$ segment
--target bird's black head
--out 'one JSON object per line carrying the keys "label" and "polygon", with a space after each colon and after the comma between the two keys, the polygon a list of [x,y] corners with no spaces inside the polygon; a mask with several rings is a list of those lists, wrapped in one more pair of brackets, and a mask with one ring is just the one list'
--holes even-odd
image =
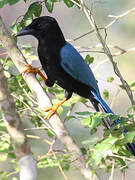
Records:
{"label": "bird's black head", "polygon": [[33,20],[31,24],[21,29],[17,34],[17,36],[32,35],[36,37],[37,39],[42,40],[43,38],[45,39],[46,37],[50,37],[51,39],[51,36],[53,41],[54,41],[53,37],[59,36],[60,37],[63,39],[64,39],[64,37],[59,26],[57,22],[53,17],[47,16],[43,16],[38,18],[37,18]]}

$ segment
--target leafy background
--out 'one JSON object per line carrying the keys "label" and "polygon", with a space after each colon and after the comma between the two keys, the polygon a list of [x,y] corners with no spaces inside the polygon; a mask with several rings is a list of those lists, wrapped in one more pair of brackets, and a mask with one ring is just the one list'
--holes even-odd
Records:
{"label": "leafy background", "polygon": [[[114,158],[117,169],[115,172],[115,177],[120,180],[120,170],[124,171],[128,166],[129,168],[126,174],[127,178],[133,179],[134,167],[132,163],[128,163],[124,160],[118,157],[108,157],[112,152],[129,158],[131,156],[123,145],[128,141],[132,141],[134,137],[134,127],[132,123],[133,115],[134,115],[131,110],[129,99],[122,88],[118,79],[114,74],[111,64],[107,62],[97,68],[98,63],[105,59],[105,55],[91,52],[90,54],[86,53],[82,53],[86,61],[91,64],[92,69],[93,69],[103,96],[110,105],[115,97],[115,101],[112,105],[112,109],[116,114],[123,115],[121,118],[121,130],[116,132],[114,128],[109,132],[104,129],[100,122],[102,115],[101,113],[90,113],[91,109],[85,99],[75,96],[64,105],[58,112],[64,121],[67,128],[72,136],[80,146],[87,159],[88,164],[93,162],[93,171],[98,167],[101,178],[108,179],[110,169],[111,169],[112,164]],[[86,18],[80,10],[67,0],[63,1],[45,0],[47,1],[35,1],[4,0],[0,1],[1,14],[7,26],[12,28],[13,36],[16,39],[15,35],[18,29],[30,23],[33,17],[43,15],[50,15],[55,17],[58,21],[65,35],[68,40],[73,39],[84,33],[89,31],[90,28]],[[53,134],[50,131],[38,129],[40,130],[27,130],[26,133],[41,137],[40,141],[30,137],[30,143],[35,157],[38,161],[39,173],[39,179],[63,179],[62,173],[60,172],[59,165],[63,168],[64,172],[68,177],[70,179],[83,179],[79,174],[72,166],[67,154],[63,153],[57,153],[57,160],[54,156],[47,154],[50,147],[49,144],[43,142],[44,138],[50,141],[54,138]],[[11,91],[16,98],[16,106],[21,117],[22,117],[25,128],[32,127],[42,127],[41,119],[37,117],[34,112],[41,112],[40,113],[43,118],[44,114],[37,108],[35,104],[30,101],[21,87],[22,84],[28,95],[34,98],[20,75],[14,76],[17,72],[14,73],[13,65],[10,59],[2,56],[0,60],[4,67]],[[107,40],[108,44],[115,45],[125,48],[130,48],[134,46],[134,32],[135,28],[134,21],[134,12],[127,17],[125,17],[113,25],[108,31],[108,35]],[[1,179],[15,179],[18,171],[9,136],[6,133],[6,129],[1,119],[0,123],[1,137],[0,148],[1,170]],[[133,7],[134,3],[132,0],[118,0],[102,1],[95,1],[93,10],[99,27],[101,27],[109,23],[113,19],[107,18],[108,14],[118,15]],[[135,82],[134,81],[134,53],[129,53],[115,58],[124,77],[129,83],[134,91]],[[36,52],[37,41],[31,37],[25,37],[18,40],[18,43],[29,62],[39,67],[39,62],[37,61]],[[73,44],[76,48],[79,46],[95,46],[98,42],[94,34],[91,34],[74,42]],[[52,88],[44,88],[53,99],[53,103],[57,103],[56,97],[60,100],[63,96],[63,90],[58,88],[56,85]],[[60,142],[57,139],[53,149],[63,150],[64,149]],[[124,137],[122,134],[123,128],[123,124],[130,132]],[[34,111],[30,112],[24,103],[33,108],[34,108]],[[67,115],[70,110],[71,107],[71,114]],[[101,169],[101,174],[99,168],[103,168],[105,172]],[[79,51],[84,51],[82,47]],[[28,44],[26,45],[22,47],[22,44]],[[90,6],[89,1],[86,2]],[[112,120],[115,118],[111,116]]]}

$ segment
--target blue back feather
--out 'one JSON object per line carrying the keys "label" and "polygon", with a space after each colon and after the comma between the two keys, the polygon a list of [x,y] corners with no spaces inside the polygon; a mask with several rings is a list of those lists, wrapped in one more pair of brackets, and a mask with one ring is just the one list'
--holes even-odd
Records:
{"label": "blue back feather", "polygon": [[91,92],[99,103],[100,103],[107,113],[109,113],[114,114],[107,104],[106,103],[101,97],[102,96],[97,96],[97,94],[93,91],[91,91]]}
{"label": "blue back feather", "polygon": [[[60,51],[61,61],[61,65],[64,70],[75,79],[93,88],[95,90],[91,90],[91,92],[95,98],[101,105],[107,113],[111,113],[113,114],[112,110],[109,107],[101,97],[100,94],[98,86],[95,78],[90,68],[87,63],[86,63],[82,57],[78,52],[70,43],[66,43],[66,45],[62,47]],[[118,124],[119,123],[118,120],[114,120],[117,121],[114,123]]]}
{"label": "blue back feather", "polygon": [[82,57],[78,52],[71,44],[67,42],[65,46],[62,47],[60,51],[61,61],[61,65],[63,69],[75,79],[91,87],[95,90],[97,95],[100,95],[98,86],[95,78],[90,68],[87,63],[86,63]]}
{"label": "blue back feather", "polygon": [[[62,47],[60,52],[61,60],[61,65],[63,69],[75,79],[93,88],[95,90],[91,90],[91,92],[95,98],[101,105],[107,113],[115,114],[112,111],[102,98],[101,98],[98,86],[94,76],[90,68],[87,63],[86,63],[82,57],[77,51],[70,43],[66,43],[66,45]],[[134,155],[135,155],[135,143],[128,143],[127,146],[130,152]],[[114,120],[115,125],[116,124],[119,124],[119,119]],[[124,134],[128,131],[126,130],[125,129]]]}
{"label": "blue back feather", "polygon": [[[108,114],[109,113],[114,114],[112,110],[110,108],[102,98],[102,97],[98,95],[93,91],[90,92],[94,95],[94,98],[95,96],[96,100],[98,100],[98,101],[105,110]],[[114,122],[115,124],[119,124],[119,122],[120,124],[119,119],[115,119]]]}

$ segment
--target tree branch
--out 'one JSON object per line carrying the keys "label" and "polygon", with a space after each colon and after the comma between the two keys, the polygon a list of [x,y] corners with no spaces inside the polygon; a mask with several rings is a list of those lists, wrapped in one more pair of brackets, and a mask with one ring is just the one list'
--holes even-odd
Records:
{"label": "tree branch", "polygon": [[[116,62],[113,59],[113,57],[107,44],[106,45],[106,41],[103,38],[98,28],[94,18],[91,12],[88,8],[88,7],[85,6],[84,1],[85,0],[80,0],[81,4],[77,5],[78,6],[80,7],[81,6],[82,11],[83,11],[87,18],[94,31],[96,32],[97,37],[102,45],[104,51],[111,63],[112,63],[113,67],[115,73],[119,78],[128,96],[133,107],[135,104],[135,100],[134,102],[133,94],[128,84],[124,79],[118,67]],[[73,3],[73,0],[69,0],[72,1]],[[124,13],[126,14],[130,13],[128,12],[129,13]],[[133,7],[133,9],[132,12],[134,9]],[[106,34],[106,31],[105,32]],[[107,34],[106,35],[107,37]]]}
{"label": "tree branch", "polygon": [[121,18],[125,16],[134,11],[135,11],[135,7],[131,9],[130,9],[122,14],[121,14],[117,16],[111,15],[109,15],[107,16],[115,19],[109,23],[109,24],[105,26],[105,29],[109,28],[111,26],[117,21]]}
{"label": "tree branch", "polygon": [[[55,114],[56,115],[53,115],[49,121],[49,122],[53,128],[54,131],[58,138],[66,147],[66,148],[71,155],[72,156],[70,156],[73,161],[74,165],[78,168],[81,173],[85,178],[86,179],[92,179],[92,171],[90,167],[88,168],[86,168],[86,163],[81,151],[72,138],[69,134],[60,118]],[[24,57],[14,42],[11,38],[6,28],[3,23],[1,17],[0,20],[0,40],[2,44],[2,45],[6,50],[8,54],[11,58],[16,66],[20,72],[21,74],[26,67],[25,68],[26,61]],[[46,107],[51,106],[50,100],[43,90],[39,83],[33,74],[30,73],[26,75],[25,74],[24,78],[26,82],[30,89],[36,97],[39,105],[43,110]],[[98,180],[99,178],[95,175],[94,174],[93,180]]]}
{"label": "tree branch", "polygon": [[[37,174],[36,165],[34,160],[31,154],[30,149],[30,148],[27,143],[27,139],[25,134],[24,133],[22,128],[22,124],[19,116],[16,110],[13,98],[10,94],[8,87],[7,80],[4,75],[2,66],[0,63],[0,108],[2,112],[2,116],[3,118],[8,131],[12,139],[14,150],[16,156],[19,160],[18,165],[19,163],[20,171],[20,180],[36,180],[37,178]],[[24,175],[26,174],[27,176]],[[24,165],[25,163],[25,167]]]}

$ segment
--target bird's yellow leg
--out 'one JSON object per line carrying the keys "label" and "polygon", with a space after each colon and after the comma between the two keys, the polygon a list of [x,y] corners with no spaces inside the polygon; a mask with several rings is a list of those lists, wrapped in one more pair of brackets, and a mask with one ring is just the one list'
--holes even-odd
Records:
{"label": "bird's yellow leg", "polygon": [[22,72],[25,73],[34,73],[36,76],[38,74],[44,81],[45,83],[47,80],[47,79],[39,69],[34,67],[29,64],[26,64],[27,68]]}
{"label": "bird's yellow leg", "polygon": [[67,99],[65,97],[65,99],[61,101],[58,105],[53,105],[52,107],[44,109],[46,110],[44,111],[49,113],[45,116],[45,119],[50,119],[50,118],[57,110]]}

